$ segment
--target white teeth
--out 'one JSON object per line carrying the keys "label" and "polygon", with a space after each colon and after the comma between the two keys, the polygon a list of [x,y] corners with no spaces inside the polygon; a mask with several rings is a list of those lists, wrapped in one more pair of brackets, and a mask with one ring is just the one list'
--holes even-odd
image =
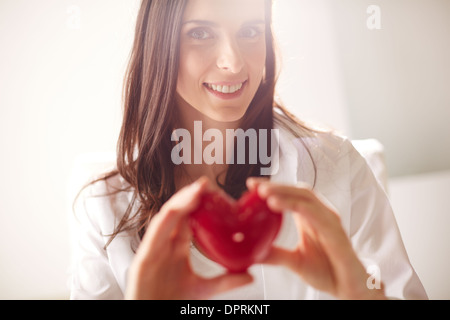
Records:
{"label": "white teeth", "polygon": [[220,85],[207,84],[209,88],[213,89],[212,90],[226,94],[230,94],[234,93],[238,91],[242,88],[243,84],[244,83],[240,83],[240,84],[230,86],[222,85],[224,86]]}

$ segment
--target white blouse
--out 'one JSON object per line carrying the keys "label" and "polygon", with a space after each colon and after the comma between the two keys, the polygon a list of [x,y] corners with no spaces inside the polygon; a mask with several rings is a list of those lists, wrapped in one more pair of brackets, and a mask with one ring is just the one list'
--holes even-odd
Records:
{"label": "white blouse", "polygon": [[[341,217],[342,224],[350,239],[355,251],[369,273],[367,283],[370,287],[382,281],[387,297],[402,299],[426,299],[427,295],[409,260],[386,193],[376,179],[364,158],[358,153],[349,140],[331,133],[320,133],[312,138],[303,138],[303,142],[307,145],[316,166],[316,172],[311,158],[304,145],[288,131],[280,128],[279,171],[271,177],[272,181],[292,185],[305,182],[311,185],[315,182],[315,190],[328,205],[332,206]],[[86,189],[76,207],[76,213],[71,221],[73,240],[71,276],[71,299],[122,299],[127,285],[127,273],[134,256],[133,248],[138,247],[139,239],[123,233],[116,237],[105,250],[104,247],[120,218],[113,213],[112,203],[125,211],[131,199],[131,192],[107,197],[98,196],[108,191],[106,183],[100,182]],[[251,284],[214,297],[214,299],[251,299],[255,300],[300,299],[333,299],[333,297],[315,289],[305,283],[295,274],[284,267],[264,265],[254,265],[249,270],[255,280]],[[191,261],[194,271],[205,277],[214,277],[224,272],[224,268],[206,257],[193,247],[191,251]],[[285,212],[281,230],[276,240],[276,245],[293,249],[297,243],[297,232],[290,214]],[[125,184],[124,180],[119,177],[113,183]]]}

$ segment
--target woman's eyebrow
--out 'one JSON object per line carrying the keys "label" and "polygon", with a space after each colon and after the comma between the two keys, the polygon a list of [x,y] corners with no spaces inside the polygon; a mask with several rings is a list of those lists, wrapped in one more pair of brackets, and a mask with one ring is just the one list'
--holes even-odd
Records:
{"label": "woman's eyebrow", "polygon": [[256,20],[251,20],[244,23],[243,22],[243,26],[251,25],[262,24],[266,24],[266,21],[264,20],[258,19],[254,19]]}
{"label": "woman's eyebrow", "polygon": [[212,26],[217,26],[217,24],[215,22],[206,20],[190,20],[183,22],[182,25],[189,24],[196,24]]}
{"label": "woman's eyebrow", "polygon": [[[194,24],[204,25],[216,27],[218,26],[218,24],[212,21],[206,20],[199,20],[195,19],[197,20],[189,20],[182,23],[182,25],[191,24],[191,23]],[[242,24],[243,26],[259,24],[264,24],[266,23],[265,20],[257,19],[253,20],[251,20],[247,21]]]}

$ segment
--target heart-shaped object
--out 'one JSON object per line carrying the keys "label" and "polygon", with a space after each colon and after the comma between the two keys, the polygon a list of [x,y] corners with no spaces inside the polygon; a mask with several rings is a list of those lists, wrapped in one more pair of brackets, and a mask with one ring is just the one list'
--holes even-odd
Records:
{"label": "heart-shaped object", "polygon": [[237,273],[246,271],[252,264],[260,262],[265,259],[281,227],[282,219],[282,214],[271,211],[264,200],[259,197],[255,191],[246,193],[237,201],[219,192],[203,194],[200,206],[191,214],[190,223],[194,240],[198,248],[210,259],[224,266],[229,272]]}

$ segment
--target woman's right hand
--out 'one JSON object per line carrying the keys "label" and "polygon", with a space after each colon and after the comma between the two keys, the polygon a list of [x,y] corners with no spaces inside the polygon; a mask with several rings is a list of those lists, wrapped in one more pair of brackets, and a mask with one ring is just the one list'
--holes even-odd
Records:
{"label": "woman's right hand", "polygon": [[202,178],[193,184],[182,189],[164,204],[160,211],[152,220],[141,242],[129,271],[125,299],[164,300],[207,299],[215,295],[247,284],[252,281],[252,277],[247,273],[239,274],[226,274],[210,279],[203,278],[194,273],[190,264],[190,250],[192,234],[189,225],[189,214],[199,205],[200,197],[210,186],[209,179]]}
{"label": "woman's right hand", "polygon": [[343,228],[338,214],[318,197],[316,193],[309,186],[292,186],[276,184],[266,180],[252,178],[247,181],[249,189],[257,190],[261,198],[266,199],[268,206],[276,212],[291,212],[297,229],[299,240],[295,249],[290,250],[274,246],[264,263],[284,266],[295,272],[307,283],[319,290],[326,292],[340,299],[386,299],[383,289],[379,290],[372,290],[367,287],[367,280],[368,276],[365,269],[353,248],[350,240]]}

